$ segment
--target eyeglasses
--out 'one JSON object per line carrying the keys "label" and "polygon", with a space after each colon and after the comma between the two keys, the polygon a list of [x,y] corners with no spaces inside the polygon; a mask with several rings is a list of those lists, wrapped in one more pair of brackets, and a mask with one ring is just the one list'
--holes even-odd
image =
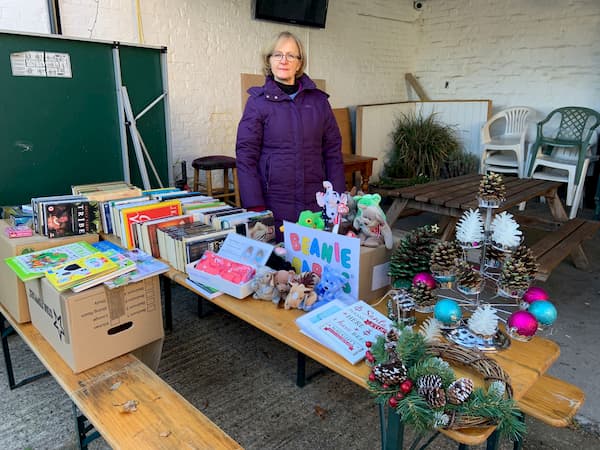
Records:
{"label": "eyeglasses", "polygon": [[277,61],[281,61],[285,56],[285,58],[288,62],[292,62],[301,60],[301,57],[290,53],[284,54],[280,52],[276,52],[272,54],[271,53],[270,57]]}

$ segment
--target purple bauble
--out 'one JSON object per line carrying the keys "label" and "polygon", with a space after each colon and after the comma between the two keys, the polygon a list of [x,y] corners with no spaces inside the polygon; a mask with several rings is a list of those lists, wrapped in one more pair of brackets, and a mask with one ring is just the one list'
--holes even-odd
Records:
{"label": "purple bauble", "polygon": [[527,311],[516,311],[510,315],[507,321],[507,325],[509,329],[510,334],[517,339],[528,340],[535,334],[538,328],[538,322],[534,315]]}
{"label": "purple bauble", "polygon": [[547,292],[542,288],[533,286],[527,289],[522,298],[525,302],[530,304],[536,301],[543,300],[548,300],[549,296]]}
{"label": "purple bauble", "polygon": [[418,273],[414,276],[412,281],[414,286],[416,286],[418,282],[423,283],[427,285],[429,289],[435,289],[436,287],[436,282],[434,278],[431,273],[425,272],[421,272],[419,273]]}

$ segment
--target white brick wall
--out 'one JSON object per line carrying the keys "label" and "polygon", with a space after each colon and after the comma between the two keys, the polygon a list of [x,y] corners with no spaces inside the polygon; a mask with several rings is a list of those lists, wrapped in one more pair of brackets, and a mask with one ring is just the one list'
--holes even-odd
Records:
{"label": "white brick wall", "polygon": [[[312,77],[325,79],[333,107],[401,101],[409,98],[403,74],[413,72],[432,99],[491,98],[495,109],[514,104],[529,105],[545,113],[556,107],[572,103],[600,109],[600,0],[503,0],[425,0],[422,12],[413,11],[411,0],[330,0],[326,29],[322,30],[252,20],[250,0],[145,0],[140,2],[145,44],[168,46],[168,56],[174,162],[216,153],[233,154],[237,123],[241,115],[240,72],[260,73],[259,51],[279,30],[290,29],[302,38],[308,49],[308,72]],[[64,35],[139,43],[135,0],[60,0],[61,16]],[[8,28],[7,22],[18,24],[12,28],[40,32],[49,29],[45,0],[0,0],[0,28]],[[23,13],[23,4],[29,5],[28,13]]]}

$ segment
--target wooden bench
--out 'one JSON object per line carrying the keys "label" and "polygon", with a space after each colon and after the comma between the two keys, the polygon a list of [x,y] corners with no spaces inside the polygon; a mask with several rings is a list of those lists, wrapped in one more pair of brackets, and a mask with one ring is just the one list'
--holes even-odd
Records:
{"label": "wooden bench", "polygon": [[[242,449],[240,445],[231,438],[132,354],[127,354],[80,373],[75,374],[31,323],[18,324],[0,304],[0,320],[6,320],[35,354],[85,417],[77,419],[80,448],[86,448],[89,441],[88,430],[84,429],[84,419],[88,420],[112,448],[177,449],[188,448],[211,449]],[[131,401],[136,402],[136,411],[125,412],[126,403]]]}
{"label": "wooden bench", "polygon": [[575,414],[582,405],[585,399],[585,395],[583,391],[577,387],[560,379],[547,375],[543,375],[539,379],[527,392],[525,396],[518,401],[518,405],[521,412],[554,427],[565,427],[570,424]]}
{"label": "wooden bench", "polygon": [[536,258],[539,265],[538,273],[536,278],[545,281],[549,276],[552,271],[566,256],[570,254],[576,267],[580,269],[585,269],[589,266],[589,262],[582,248],[582,242],[593,237],[600,227],[600,222],[586,220],[579,218],[575,218],[564,222],[557,230],[546,233],[542,239],[531,246],[531,250]]}

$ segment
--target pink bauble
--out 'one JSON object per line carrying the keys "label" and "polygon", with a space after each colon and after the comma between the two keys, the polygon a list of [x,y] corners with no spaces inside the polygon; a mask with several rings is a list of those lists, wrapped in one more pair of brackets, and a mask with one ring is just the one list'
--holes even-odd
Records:
{"label": "pink bauble", "polygon": [[418,273],[414,276],[412,281],[415,286],[420,282],[421,283],[425,283],[428,287],[430,289],[435,289],[436,285],[436,282],[434,278],[431,273],[425,272],[422,272]]}
{"label": "pink bauble", "polygon": [[527,289],[522,298],[526,302],[530,304],[536,301],[541,300],[548,300],[549,296],[547,292],[542,288],[533,286]]}
{"label": "pink bauble", "polygon": [[510,329],[514,329],[518,335],[525,337],[529,337],[533,336],[536,332],[538,328],[538,322],[534,315],[527,311],[516,311],[510,315],[507,321],[507,325]]}

